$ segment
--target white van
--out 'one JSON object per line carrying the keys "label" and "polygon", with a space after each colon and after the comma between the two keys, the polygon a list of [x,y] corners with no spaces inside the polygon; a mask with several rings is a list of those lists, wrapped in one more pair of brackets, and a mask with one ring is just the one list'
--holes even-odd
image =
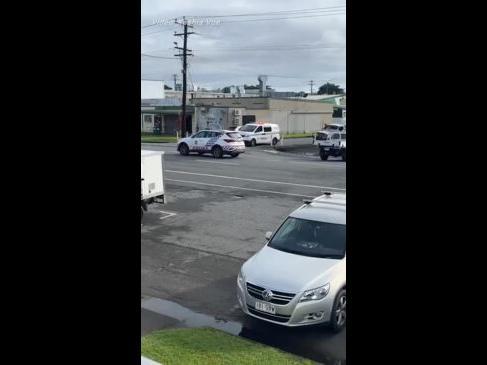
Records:
{"label": "white van", "polygon": [[164,151],[155,151],[141,150],[141,220],[145,210],[146,212],[148,209],[148,205],[155,202],[164,204],[165,200],[164,177],[163,175],[164,171],[164,163],[163,161]]}
{"label": "white van", "polygon": [[276,145],[281,139],[279,126],[277,124],[265,123],[249,123],[239,128],[238,131],[242,137],[245,144],[253,147],[259,144],[263,144]]}

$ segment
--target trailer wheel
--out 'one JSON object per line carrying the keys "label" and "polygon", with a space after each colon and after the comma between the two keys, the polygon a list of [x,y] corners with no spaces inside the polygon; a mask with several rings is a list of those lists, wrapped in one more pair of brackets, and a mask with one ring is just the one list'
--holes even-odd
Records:
{"label": "trailer wheel", "polygon": [[320,151],[320,156],[321,160],[327,160],[329,155],[322,149]]}

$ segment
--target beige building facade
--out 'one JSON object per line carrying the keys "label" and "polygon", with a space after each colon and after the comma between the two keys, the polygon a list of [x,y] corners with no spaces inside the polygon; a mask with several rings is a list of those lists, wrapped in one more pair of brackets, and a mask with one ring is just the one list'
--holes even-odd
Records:
{"label": "beige building facade", "polygon": [[268,97],[237,97],[233,98],[196,98],[192,100],[195,110],[195,117],[193,121],[193,130],[205,128],[204,115],[214,109],[228,109],[228,115],[222,119],[231,120],[231,126],[240,125],[255,122],[265,122],[274,123],[279,125],[282,133],[306,133],[315,132],[323,129],[324,125],[332,123],[333,105],[316,101],[309,101],[297,99],[274,98]]}

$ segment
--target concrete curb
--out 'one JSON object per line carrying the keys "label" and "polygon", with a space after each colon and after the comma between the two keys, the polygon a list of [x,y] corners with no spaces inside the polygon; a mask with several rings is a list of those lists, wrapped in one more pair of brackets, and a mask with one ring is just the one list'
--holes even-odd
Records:
{"label": "concrete curb", "polygon": [[154,361],[147,358],[143,356],[141,356],[141,365],[162,365],[159,363]]}

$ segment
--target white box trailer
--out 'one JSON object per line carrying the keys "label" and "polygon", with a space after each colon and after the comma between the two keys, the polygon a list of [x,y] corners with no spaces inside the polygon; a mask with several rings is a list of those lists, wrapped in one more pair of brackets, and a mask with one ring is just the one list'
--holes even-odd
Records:
{"label": "white box trailer", "polygon": [[141,150],[141,218],[143,215],[143,210],[147,211],[147,205],[155,202],[160,203],[164,203],[165,199],[164,182],[164,175],[163,177],[164,165],[163,159],[164,151],[155,151]]}

